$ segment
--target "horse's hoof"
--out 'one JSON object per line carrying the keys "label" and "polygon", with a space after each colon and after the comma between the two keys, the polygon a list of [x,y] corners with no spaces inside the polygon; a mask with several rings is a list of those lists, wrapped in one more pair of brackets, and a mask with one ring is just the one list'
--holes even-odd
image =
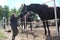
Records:
{"label": "horse's hoof", "polygon": [[46,36],[48,34],[45,33],[44,35]]}
{"label": "horse's hoof", "polygon": [[51,36],[49,32],[48,36]]}

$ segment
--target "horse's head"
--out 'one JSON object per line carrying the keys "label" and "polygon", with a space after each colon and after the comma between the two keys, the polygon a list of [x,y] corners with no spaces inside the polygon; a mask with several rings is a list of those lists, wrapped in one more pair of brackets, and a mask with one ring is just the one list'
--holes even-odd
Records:
{"label": "horse's head", "polygon": [[24,4],[23,3],[23,8],[22,8],[20,16],[21,18],[25,18],[25,16],[27,20],[30,16],[31,14],[31,12],[27,10],[28,8],[27,9],[28,6]]}
{"label": "horse's head", "polygon": [[22,18],[27,12],[27,5],[24,4],[22,5],[23,7],[21,11],[20,17]]}

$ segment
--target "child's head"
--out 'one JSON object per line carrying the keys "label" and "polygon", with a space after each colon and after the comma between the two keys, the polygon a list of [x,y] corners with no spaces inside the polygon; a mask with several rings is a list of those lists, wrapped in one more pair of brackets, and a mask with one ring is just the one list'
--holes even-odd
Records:
{"label": "child's head", "polygon": [[16,14],[14,13],[12,13],[12,16],[16,16]]}

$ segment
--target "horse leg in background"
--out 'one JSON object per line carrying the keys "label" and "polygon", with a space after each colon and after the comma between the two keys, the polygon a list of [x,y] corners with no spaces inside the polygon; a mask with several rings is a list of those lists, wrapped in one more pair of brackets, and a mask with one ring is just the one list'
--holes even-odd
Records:
{"label": "horse leg in background", "polygon": [[43,22],[43,26],[45,31],[45,36],[47,32],[45,22]]}
{"label": "horse leg in background", "polygon": [[24,31],[28,30],[27,29],[27,25],[28,24],[24,23]]}
{"label": "horse leg in background", "polygon": [[48,34],[50,37],[50,31],[48,23],[48,21],[46,21],[46,25],[48,30]]}
{"label": "horse leg in background", "polygon": [[24,25],[25,24],[21,23],[21,27],[23,28],[22,31],[24,30]]}
{"label": "horse leg in background", "polygon": [[30,21],[30,27],[32,32],[32,23]]}
{"label": "horse leg in background", "polygon": [[58,32],[59,32],[60,20],[58,22]]}
{"label": "horse leg in background", "polygon": [[6,23],[8,25],[9,25],[8,20],[7,18]]}

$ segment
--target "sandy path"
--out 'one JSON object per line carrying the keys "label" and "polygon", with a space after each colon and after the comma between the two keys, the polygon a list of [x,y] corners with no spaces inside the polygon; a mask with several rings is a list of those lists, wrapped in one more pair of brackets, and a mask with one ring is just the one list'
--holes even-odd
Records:
{"label": "sandy path", "polygon": [[[44,35],[44,29],[43,28],[37,28],[35,29],[34,27],[32,32],[30,31],[30,29],[27,30],[30,31],[29,33],[24,33],[23,35],[21,32],[18,33],[18,35],[16,36],[15,40],[60,40],[60,36],[59,37],[54,35],[56,35],[56,31],[55,31],[56,29],[55,26],[52,27],[50,27],[51,35],[50,37],[49,36],[46,36]],[[6,40],[11,40],[12,37],[12,32],[9,33],[8,32],[6,32],[3,30],[2,32],[4,33],[4,35],[6,35],[8,38]],[[20,31],[20,30],[19,31]],[[60,35],[60,34],[59,34]],[[5,40],[5,39],[4,40]]]}

